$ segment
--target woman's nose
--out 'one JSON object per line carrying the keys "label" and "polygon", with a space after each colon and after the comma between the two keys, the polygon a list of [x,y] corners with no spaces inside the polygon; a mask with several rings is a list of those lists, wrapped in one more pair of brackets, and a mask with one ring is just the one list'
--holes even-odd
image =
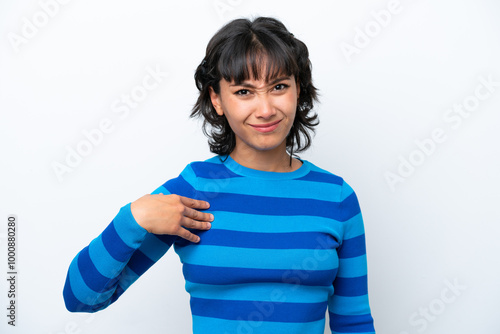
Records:
{"label": "woman's nose", "polygon": [[265,96],[260,96],[259,99],[257,107],[256,116],[259,117],[266,119],[270,118],[276,114],[276,112],[273,106],[271,98],[269,96],[263,95]]}

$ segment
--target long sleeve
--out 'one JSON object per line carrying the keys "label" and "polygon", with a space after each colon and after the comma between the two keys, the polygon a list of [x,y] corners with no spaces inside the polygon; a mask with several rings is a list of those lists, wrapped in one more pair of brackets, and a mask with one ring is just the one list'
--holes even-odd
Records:
{"label": "long sleeve", "polygon": [[[120,208],[118,213],[102,233],[76,255],[69,267],[63,292],[64,301],[68,310],[72,312],[95,312],[105,308],[118,299],[121,294],[146,271],[167,252],[178,236],[150,234],[136,222],[131,211],[131,202]],[[157,194],[162,193],[166,195],[172,193],[169,189],[176,188],[181,193],[184,183],[181,172],[181,176],[168,181],[150,194]],[[187,167],[183,172],[190,171]]]}
{"label": "long sleeve", "polygon": [[330,322],[330,328],[333,334],[342,333],[361,333],[366,334],[375,332],[368,299],[367,268],[365,237],[363,221],[357,197],[352,188],[344,181],[342,187],[340,203],[341,219],[344,225],[344,232],[341,244],[338,249],[339,265],[337,275],[333,283],[334,293],[329,299],[328,303]]}
{"label": "long sleeve", "polygon": [[180,259],[190,301],[194,333],[236,333],[243,332],[264,333],[323,333],[325,328],[325,311],[329,311],[332,334],[350,333],[375,334],[368,301],[366,252],[363,221],[356,195],[343,179],[304,160],[301,168],[289,173],[270,172],[251,169],[240,165],[230,157],[216,156],[210,159],[190,163],[178,177],[164,183],[153,193],[174,194],[210,202],[210,207],[206,210],[214,215],[211,229],[204,231],[193,231],[201,236],[200,243],[193,244],[184,239],[147,233],[134,221],[129,204],[123,207],[105,231],[78,254],[70,265],[64,295],[68,310],[93,312],[106,307],[113,302],[172,246]]}

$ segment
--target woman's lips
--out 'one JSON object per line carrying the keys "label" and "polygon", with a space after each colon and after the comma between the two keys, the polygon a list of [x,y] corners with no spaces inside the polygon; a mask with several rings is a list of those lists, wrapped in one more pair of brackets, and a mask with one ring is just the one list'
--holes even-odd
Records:
{"label": "woman's lips", "polygon": [[282,120],[279,120],[274,122],[263,124],[250,124],[253,128],[260,132],[270,132],[275,130],[278,126],[281,121]]}

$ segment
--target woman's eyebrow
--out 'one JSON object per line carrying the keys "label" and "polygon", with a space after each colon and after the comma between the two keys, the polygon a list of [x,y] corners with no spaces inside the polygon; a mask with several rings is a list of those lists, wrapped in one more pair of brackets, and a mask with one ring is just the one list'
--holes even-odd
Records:
{"label": "woman's eyebrow", "polygon": [[[282,76],[284,77],[279,77],[271,81],[266,85],[269,86],[270,86],[275,84],[281,81],[286,80],[291,80],[291,76]],[[240,86],[250,88],[256,88],[255,86],[249,83],[243,82],[242,83],[236,84],[231,84],[228,86]]]}

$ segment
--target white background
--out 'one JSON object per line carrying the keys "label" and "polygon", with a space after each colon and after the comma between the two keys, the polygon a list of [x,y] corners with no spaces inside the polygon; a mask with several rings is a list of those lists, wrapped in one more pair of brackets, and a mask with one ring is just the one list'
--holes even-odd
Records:
{"label": "white background", "polygon": [[[45,22],[40,2],[3,0],[0,5],[0,222],[0,267],[6,276],[6,226],[9,213],[18,216],[18,292],[17,327],[6,326],[7,280],[0,279],[0,332],[6,333],[190,333],[191,326],[189,303],[177,255],[172,250],[125,293],[118,302],[96,315],[68,313],[63,304],[62,291],[69,263],[75,255],[106,227],[122,206],[150,192],[169,179],[178,175],[187,163],[211,157],[200,123],[188,117],[197,95],[193,75],[211,36],[224,24],[233,18],[266,15],[279,17],[294,35],[308,45],[313,66],[313,79],[322,96],[317,108],[321,122],[312,148],[300,157],[345,178],[358,194],[363,214],[367,238],[370,302],[378,334],[499,333],[500,291],[498,287],[499,178],[500,34],[500,4],[493,0],[400,0],[397,12],[381,26],[372,14],[388,7],[391,1],[243,1],[239,0],[203,1],[72,1],[60,5],[57,12]],[[75,168],[58,178],[53,168],[54,163],[64,164],[68,151],[86,140],[82,132],[97,128],[103,119],[109,119],[114,127]],[[142,84],[147,67],[169,73],[125,118],[112,111],[115,102]],[[391,187],[386,179],[387,173],[398,175],[402,159],[411,159],[416,166]],[[415,141],[427,141],[438,128],[446,140],[428,147],[424,155]],[[471,114],[458,120],[449,110],[460,103],[470,103]],[[474,97],[482,78],[496,82],[496,86],[479,88],[483,101]],[[348,44],[359,49],[348,57],[340,48]],[[371,36],[364,46],[360,31],[367,31]],[[27,21],[39,25],[29,32]],[[461,286],[452,291],[448,284]]]}

